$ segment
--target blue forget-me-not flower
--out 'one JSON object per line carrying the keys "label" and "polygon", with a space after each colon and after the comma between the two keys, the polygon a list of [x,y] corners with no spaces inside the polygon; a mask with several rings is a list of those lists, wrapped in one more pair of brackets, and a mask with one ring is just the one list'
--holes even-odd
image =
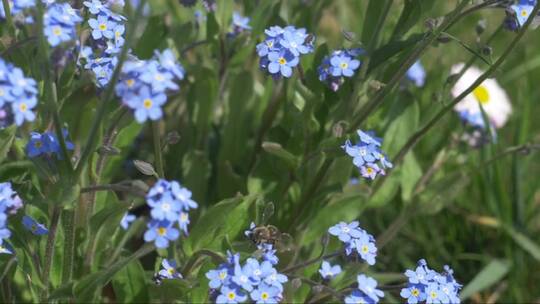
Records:
{"label": "blue forget-me-not flower", "polygon": [[256,46],[257,52],[260,58],[260,68],[270,74],[277,79],[282,77],[291,78],[293,68],[299,64],[300,56],[306,54],[313,52],[313,36],[307,34],[305,28],[298,29],[292,26],[288,26],[284,28],[277,26],[273,26],[265,31],[266,36],[265,40]]}
{"label": "blue forget-me-not flower", "polygon": [[346,153],[353,158],[353,162],[360,171],[361,176],[367,179],[373,180],[378,175],[385,175],[385,169],[392,168],[392,164],[383,153],[380,148],[382,141],[380,138],[375,137],[372,132],[364,132],[358,129],[357,133],[360,139],[358,143],[354,145],[348,140],[346,141],[344,146],[342,146]]}

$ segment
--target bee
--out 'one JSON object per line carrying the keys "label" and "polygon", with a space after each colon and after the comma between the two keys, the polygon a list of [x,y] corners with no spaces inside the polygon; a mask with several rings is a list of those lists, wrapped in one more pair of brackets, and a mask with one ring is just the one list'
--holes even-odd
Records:
{"label": "bee", "polygon": [[160,285],[162,284],[164,277],[159,274],[160,273],[155,273],[152,279],[152,280],[155,284],[159,286]]}
{"label": "bee", "polygon": [[252,225],[251,230],[246,234],[248,237],[254,244],[259,245],[269,244],[276,247],[280,251],[288,251],[287,247],[289,242],[292,238],[289,234],[280,232],[278,228],[272,225],[264,225],[256,226]]}
{"label": "bee", "polygon": [[307,37],[306,37],[304,42],[309,45],[312,44],[315,38],[316,37],[312,34],[308,34]]}

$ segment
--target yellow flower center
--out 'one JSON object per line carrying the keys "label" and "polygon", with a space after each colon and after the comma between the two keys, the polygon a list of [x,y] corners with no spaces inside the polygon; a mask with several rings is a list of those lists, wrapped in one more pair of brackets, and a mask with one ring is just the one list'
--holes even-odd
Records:
{"label": "yellow flower center", "polygon": [[187,221],[188,217],[189,216],[185,213],[181,213],[180,217],[180,221],[184,222]]}
{"label": "yellow flower center", "polygon": [[227,274],[226,272],[220,272],[219,274],[219,278],[222,280],[224,280],[226,278]]}
{"label": "yellow flower center", "polygon": [[100,23],[99,28],[101,31],[105,31],[107,29],[107,25],[105,24],[101,24]]}
{"label": "yellow flower center", "polygon": [[368,246],[366,245],[365,244],[362,248],[362,252],[365,253],[367,253],[369,250]]}
{"label": "yellow flower center", "polygon": [[20,111],[22,112],[26,112],[28,108],[28,107],[25,103],[21,103],[19,107]]}
{"label": "yellow flower center", "polygon": [[129,80],[126,80],[126,83],[128,87],[132,87],[134,85],[135,81],[136,80],[131,79],[127,79]]}
{"label": "yellow flower center", "polygon": [[159,73],[155,75],[155,79],[158,81],[162,81],[164,80],[164,76],[161,74]]}
{"label": "yellow flower center", "polygon": [[171,269],[168,269],[168,273],[171,275],[175,273],[175,270],[173,268],[169,268]]}
{"label": "yellow flower center", "polygon": [[521,16],[526,17],[528,16],[528,12],[526,10],[522,10],[521,12]]}
{"label": "yellow flower center", "polygon": [[37,230],[37,226],[34,224],[32,224],[31,229],[32,232],[36,232]]}
{"label": "yellow flower center", "polygon": [[4,96],[5,94],[4,90],[0,88],[0,96]]}
{"label": "yellow flower center", "polygon": [[42,143],[41,141],[36,141],[34,144],[35,148],[41,148],[43,144]]}
{"label": "yellow flower center", "polygon": [[273,45],[273,41],[269,40],[268,42],[267,40],[267,45],[268,47],[272,47]]}
{"label": "yellow flower center", "polygon": [[430,293],[430,297],[434,299],[437,298],[437,293],[434,291],[433,291]]}
{"label": "yellow flower center", "polygon": [[474,89],[473,94],[476,99],[483,105],[487,104],[490,100],[490,96],[488,91],[485,86],[478,86],[478,87]]}
{"label": "yellow flower center", "polygon": [[118,30],[117,32],[116,30],[115,35],[117,38],[121,36],[121,34]]}
{"label": "yellow flower center", "polygon": [[152,104],[152,100],[150,99],[145,99],[143,102],[143,106],[147,109],[151,108],[153,103]]}
{"label": "yellow flower center", "polygon": [[236,296],[237,295],[233,292],[229,292],[227,295],[228,299],[230,300],[234,300]]}
{"label": "yellow flower center", "polygon": [[161,236],[165,235],[167,229],[163,227],[159,227],[158,230],[158,234]]}
{"label": "yellow flower center", "polygon": [[411,293],[414,297],[418,297],[420,293],[418,289],[413,289]]}
{"label": "yellow flower center", "polygon": [[278,61],[280,65],[283,65],[287,63],[287,60],[285,58],[281,57]]}
{"label": "yellow flower center", "polygon": [[348,65],[348,64],[344,62],[340,64],[340,67],[343,69],[347,69]]}
{"label": "yellow flower center", "polygon": [[52,33],[56,36],[60,36],[62,33],[62,31],[60,27],[54,27],[52,32],[54,32]]}
{"label": "yellow flower center", "polygon": [[269,298],[269,294],[267,292],[263,292],[261,295],[261,299],[266,300]]}
{"label": "yellow flower center", "polygon": [[374,172],[373,168],[369,167],[368,168],[367,166],[366,171],[368,174],[372,174]]}

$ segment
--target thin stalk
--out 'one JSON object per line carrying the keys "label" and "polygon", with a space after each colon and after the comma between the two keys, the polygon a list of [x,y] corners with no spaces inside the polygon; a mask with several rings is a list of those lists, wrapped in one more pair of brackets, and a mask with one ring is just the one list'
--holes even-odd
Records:
{"label": "thin stalk", "polygon": [[416,61],[419,57],[441,34],[443,32],[448,29],[452,22],[460,17],[461,10],[466,6],[469,1],[467,0],[462,0],[455,10],[451,12],[441,25],[431,32],[411,53],[383,89],[378,92],[370,102],[369,102],[360,109],[358,118],[351,124],[347,132],[349,133],[357,129],[374,110],[381,104],[384,99],[399,83],[409,69]]}
{"label": "thin stalk", "polygon": [[157,122],[152,121],[151,124],[153,139],[154,150],[155,164],[156,169],[158,174],[160,178],[164,178],[165,177],[164,172],[163,159],[161,147],[160,132],[159,123]]}
{"label": "thin stalk", "polygon": [[147,0],[141,0],[138,5],[135,12],[134,17],[129,19],[125,42],[119,57],[118,58],[118,62],[115,68],[109,83],[98,107],[97,113],[94,119],[85,145],[78,164],[75,170],[75,177],[78,179],[81,175],[84,168],[86,167],[89,156],[95,149],[95,144],[97,140],[98,131],[104,118],[106,112],[107,106],[114,97],[114,88],[119,78],[122,67],[127,58],[128,52],[131,47],[135,35],[135,31],[138,19],[141,15],[143,7]]}
{"label": "thin stalk", "polygon": [[81,193],[89,193],[101,191],[114,191],[125,192],[132,195],[144,198],[147,194],[145,192],[137,188],[120,184],[106,184],[102,185],[95,185],[87,187],[81,188],[80,194]]}
{"label": "thin stalk", "polygon": [[73,270],[75,238],[75,214],[76,214],[74,210],[64,210],[62,215],[62,219],[64,230],[64,253],[63,262],[62,283],[66,283],[72,280]]}
{"label": "thin stalk", "polygon": [[51,75],[51,72],[49,56],[49,48],[43,30],[44,26],[43,21],[44,8],[42,3],[38,2],[39,11],[37,15],[38,36],[39,42],[38,44],[39,48],[39,53],[43,67],[43,76],[45,84],[45,89],[49,92],[45,98],[49,110],[52,114],[55,128],[55,132],[60,143],[61,150],[63,155],[63,164],[69,175],[71,174],[73,170],[71,162],[68,156],[68,152],[64,136],[62,131],[63,127],[58,110],[58,104],[56,86]]}
{"label": "thin stalk", "polygon": [[395,163],[399,163],[410,149],[412,149],[421,138],[426,135],[429,130],[439,122],[444,115],[452,110],[454,106],[462,100],[468,95],[486,79],[495,72],[498,67],[502,64],[521,39],[529,27],[529,26],[540,9],[540,1],[534,8],[526,23],[496,62],[469,87],[440,111],[422,128],[413,134],[399,152],[395,158],[393,158]]}
{"label": "thin stalk", "polygon": [[54,245],[56,237],[57,229],[61,211],[61,207],[55,204],[51,218],[50,226],[48,234],[46,247],[45,254],[45,261],[43,264],[42,283],[43,281],[44,289],[41,295],[41,301],[46,302],[48,298],[49,292],[49,277],[50,271],[52,264],[52,260],[54,253]]}
{"label": "thin stalk", "polygon": [[14,36],[13,37],[13,40],[16,40],[16,35],[15,28],[12,17],[11,12],[11,11],[8,0],[2,0],[2,2],[5,14],[5,17],[10,35]]}
{"label": "thin stalk", "polygon": [[286,268],[281,271],[283,273],[292,273],[298,270],[318,262],[319,261],[329,259],[338,256],[342,254],[342,250],[324,255],[322,255],[312,259],[296,265],[291,266]]}
{"label": "thin stalk", "polygon": [[123,235],[118,244],[113,252],[113,253],[108,260],[106,268],[107,267],[108,267],[114,263],[118,258],[121,254],[122,250],[127,242],[136,232],[140,230],[139,228],[143,226],[145,221],[141,218],[139,218],[139,219],[130,225],[127,232]]}
{"label": "thin stalk", "polygon": [[317,172],[313,181],[310,185],[306,191],[302,192],[302,194],[293,213],[293,219],[289,225],[288,230],[295,226],[302,218],[302,216],[308,208],[310,201],[317,192],[318,187],[320,186],[323,181],[325,177],[327,172],[333,163],[333,159],[327,158]]}
{"label": "thin stalk", "polygon": [[212,258],[216,263],[223,263],[227,260],[220,255],[212,251],[204,249],[202,249],[197,251],[191,256],[186,264],[182,270],[181,273],[184,277],[187,277],[194,268],[194,267],[199,261],[199,260],[205,256]]}
{"label": "thin stalk", "polygon": [[263,121],[261,125],[257,134],[256,140],[253,153],[250,160],[248,168],[248,172],[251,172],[255,165],[257,157],[261,150],[262,146],[262,142],[266,134],[271,127],[273,122],[275,119],[282,99],[280,95],[283,87],[283,81],[281,79],[275,87],[270,101],[263,115]]}

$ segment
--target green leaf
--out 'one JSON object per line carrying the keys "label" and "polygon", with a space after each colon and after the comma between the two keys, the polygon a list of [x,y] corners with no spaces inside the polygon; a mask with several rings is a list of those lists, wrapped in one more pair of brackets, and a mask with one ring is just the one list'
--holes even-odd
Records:
{"label": "green leaf", "polygon": [[247,227],[252,217],[248,211],[250,207],[256,200],[257,196],[251,195],[249,196],[241,196],[224,200],[209,208],[198,220],[185,243],[184,243],[186,252],[189,256],[193,252],[203,248],[208,249],[221,249],[221,244],[224,238],[228,236],[230,239],[234,239],[239,233]]}
{"label": "green leaf", "polygon": [[165,24],[165,20],[164,16],[158,16],[153,16],[149,19],[145,30],[141,38],[139,39],[135,49],[135,53],[142,59],[150,58],[152,56],[155,49],[159,49],[159,45],[164,43],[167,32],[167,28]]}
{"label": "green leaf", "polygon": [[185,155],[182,161],[182,167],[184,174],[185,185],[192,191],[194,200],[201,202],[206,201],[208,185],[208,179],[210,175],[211,165],[205,152],[203,151],[193,149]]}
{"label": "green leaf", "polygon": [[146,276],[143,268],[139,260],[134,260],[127,265],[127,266],[123,268],[113,277],[112,282],[116,297],[116,301],[123,303],[132,303],[136,302],[141,303],[148,303],[149,299],[148,295],[148,291],[146,283]]}
{"label": "green leaf", "polygon": [[401,175],[402,198],[406,202],[410,201],[412,197],[415,187],[417,183],[422,176],[422,170],[415,157],[413,152],[409,152],[405,157],[400,171]]}
{"label": "green leaf", "polygon": [[366,206],[364,196],[357,194],[350,194],[336,199],[319,210],[311,220],[309,225],[310,229],[306,230],[304,237],[307,243],[316,241],[322,237],[330,227],[341,221],[351,221],[356,219],[362,212]]}
{"label": "green leaf", "polygon": [[509,226],[505,226],[504,229],[520,247],[527,252],[534,258],[538,261],[540,261],[540,246],[533,241],[527,236],[517,231],[513,228]]}
{"label": "green leaf", "polygon": [[7,128],[3,129],[0,130],[0,163],[2,163],[5,159],[13,143],[15,136],[15,132],[16,128],[14,125]]}
{"label": "green leaf", "polygon": [[408,139],[416,130],[419,124],[420,109],[418,103],[413,101],[408,104],[402,104],[398,101],[394,108],[400,108],[405,107],[405,109],[392,121],[385,134],[384,139],[384,150],[390,155],[394,155],[401,149]]}
{"label": "green leaf", "polygon": [[414,0],[405,0],[404,8],[396,25],[393,35],[394,39],[396,37],[402,36],[408,32],[414,25],[422,21],[421,19],[426,12],[430,11],[436,1]]}
{"label": "green leaf", "polygon": [[488,288],[494,284],[500,281],[509,271],[511,267],[510,261],[504,260],[494,259],[487,265],[474,277],[472,281],[468,283],[460,293],[460,298],[462,301],[468,299],[472,295],[476,293],[484,290]]}
{"label": "green leaf", "polygon": [[98,272],[87,275],[79,281],[75,283],[74,292],[78,302],[93,302],[96,295],[113,277],[119,271],[133,261],[138,259],[156,249],[151,245],[146,245],[141,248],[130,256],[122,259],[109,267]]}
{"label": "green leaf", "polygon": [[368,202],[368,206],[371,208],[379,208],[389,203],[396,195],[398,191],[400,186],[401,176],[398,172],[391,172],[384,182],[382,186],[372,195]]}
{"label": "green leaf", "polygon": [[267,152],[277,157],[285,162],[289,168],[294,170],[298,165],[298,159],[291,153],[283,148],[280,144],[272,142],[266,142],[262,143],[262,148]]}
{"label": "green leaf", "polygon": [[[379,21],[386,13],[385,9],[389,3],[393,0],[371,0],[368,5],[366,13],[364,17],[364,22],[362,32],[362,41],[365,43],[369,43],[373,38],[376,32],[379,31]],[[373,47],[373,45],[368,45],[368,47]]]}

